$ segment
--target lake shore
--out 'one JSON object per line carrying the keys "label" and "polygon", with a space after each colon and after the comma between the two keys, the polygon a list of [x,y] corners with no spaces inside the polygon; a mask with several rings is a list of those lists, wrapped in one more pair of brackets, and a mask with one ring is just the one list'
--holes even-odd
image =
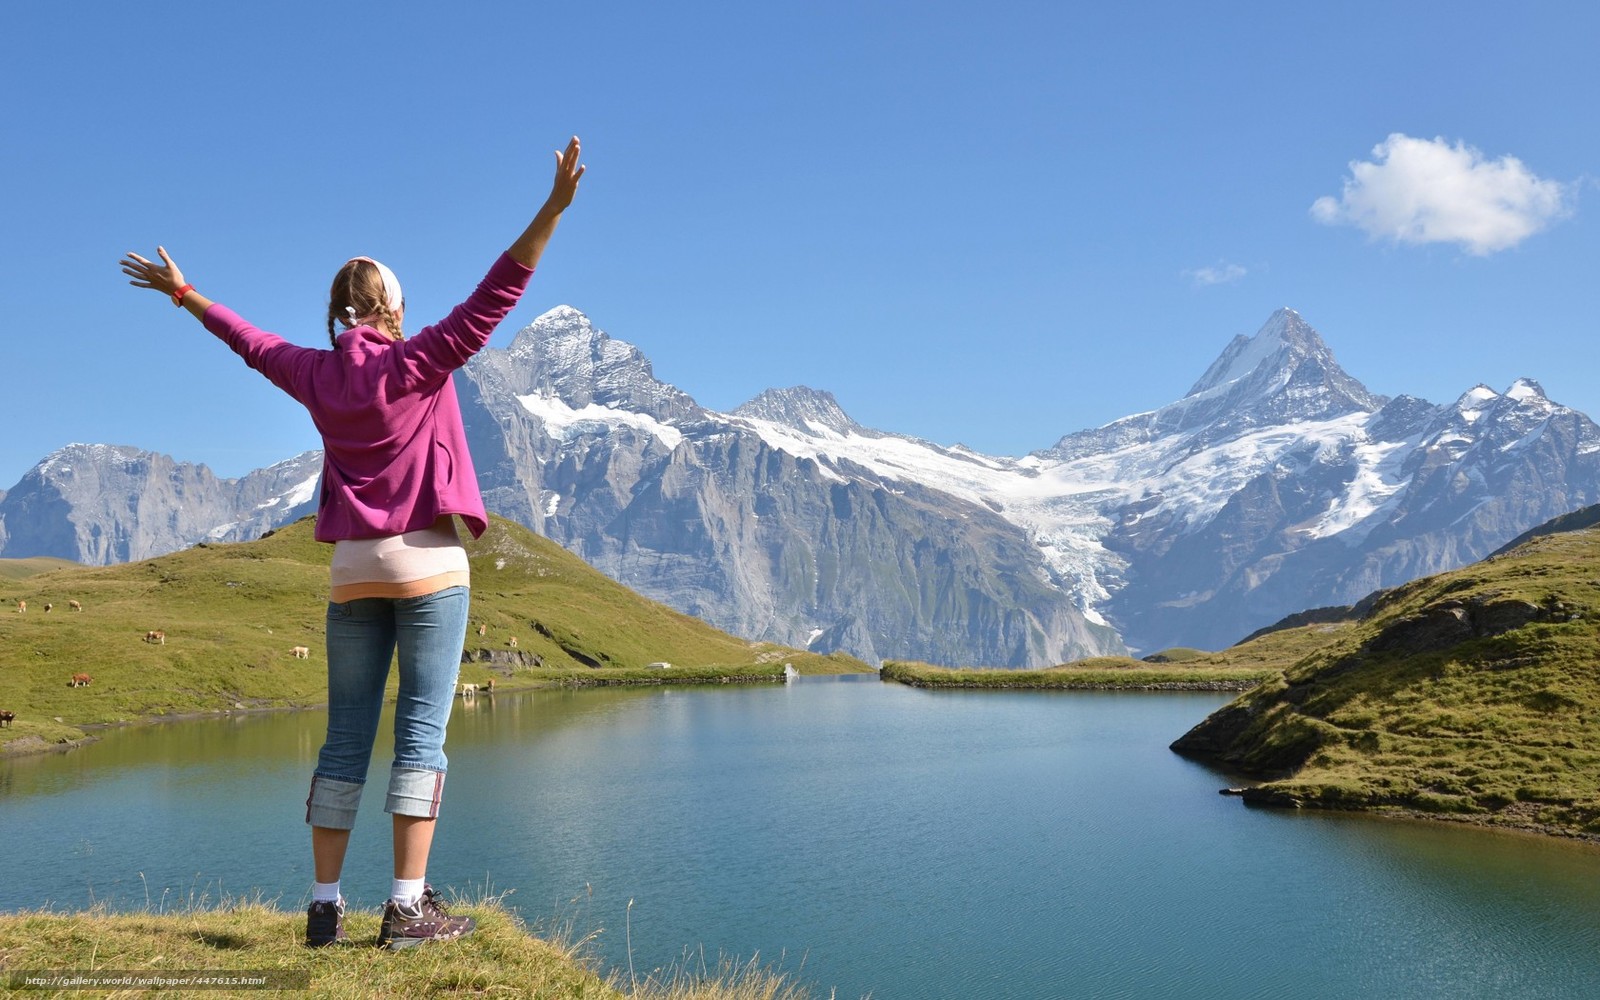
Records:
{"label": "lake shore", "polygon": [[[282,910],[269,902],[226,900],[164,912],[113,913],[98,907],[82,912],[31,911],[0,914],[1,987],[26,992],[31,996],[64,998],[132,992],[153,997],[194,995],[178,984],[186,977],[251,977],[267,985],[241,988],[283,990],[358,1000],[414,995],[426,983],[434,990],[470,989],[472,993],[616,1000],[807,1000],[810,990],[754,963],[725,962],[710,971],[678,969],[632,979],[622,970],[603,970],[585,951],[585,942],[535,936],[499,897],[458,902],[455,910],[473,916],[479,927],[460,942],[430,944],[401,955],[371,946],[378,932],[379,914],[352,910],[346,924],[353,944],[312,950],[303,946],[304,912]],[[59,989],[23,981],[26,975],[79,981]]]}
{"label": "lake shore", "polygon": [[[880,673],[883,680],[926,689],[1162,691],[1244,692],[1252,689],[1281,671],[1256,667],[1229,667],[1154,665],[1139,661],[1107,660],[1087,662],[1035,670],[968,668],[948,668],[903,661],[886,661]],[[1115,666],[1101,665],[1113,661]]]}
{"label": "lake shore", "polygon": [[[464,682],[480,684],[479,699],[529,691],[571,688],[682,685],[764,684],[785,682],[784,663],[767,663],[742,667],[602,668],[591,670],[523,671],[509,678],[494,673],[495,691],[481,689],[488,677]],[[16,732],[16,723],[0,732],[0,759],[68,751],[98,741],[100,732],[127,727],[287,711],[326,709],[326,702],[241,705],[207,711],[160,712],[111,722],[73,722],[57,716],[42,722],[23,721],[23,730]],[[473,677],[486,672],[469,666],[464,672]],[[386,703],[394,701],[392,689]]]}

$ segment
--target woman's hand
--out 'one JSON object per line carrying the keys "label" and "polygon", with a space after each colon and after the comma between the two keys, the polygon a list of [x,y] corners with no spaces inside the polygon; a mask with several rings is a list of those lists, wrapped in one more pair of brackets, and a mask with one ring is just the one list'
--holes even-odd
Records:
{"label": "woman's hand", "polygon": [[579,139],[574,135],[564,151],[556,153],[557,161],[556,175],[550,195],[528,226],[507,251],[511,258],[529,268],[535,268],[564,211],[572,202],[585,167],[579,163],[581,148]]}
{"label": "woman's hand", "polygon": [[133,279],[128,283],[137,287],[154,289],[170,297],[186,283],[181,271],[171,259],[163,247],[158,246],[157,251],[163,264],[159,265],[133,252],[129,252],[120,262],[122,271]]}
{"label": "woman's hand", "polygon": [[569,142],[565,150],[555,153],[557,164],[555,178],[550,196],[547,200],[547,207],[557,213],[565,210],[572,203],[578,187],[578,183],[585,170],[585,166],[578,163],[581,150],[580,140],[575,135]]}

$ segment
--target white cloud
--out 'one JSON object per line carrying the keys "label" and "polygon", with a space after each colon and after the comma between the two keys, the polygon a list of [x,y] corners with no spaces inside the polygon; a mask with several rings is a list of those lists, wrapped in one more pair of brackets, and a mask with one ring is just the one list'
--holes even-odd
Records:
{"label": "white cloud", "polygon": [[1311,214],[1319,223],[1354,225],[1374,237],[1405,243],[1454,243],[1479,256],[1513,247],[1569,212],[1570,186],[1537,177],[1513,156],[1488,161],[1479,150],[1458,142],[1453,146],[1441,138],[1427,140],[1394,133],[1373,149],[1374,162],[1353,161],[1340,198],[1324,196],[1311,205]]}
{"label": "white cloud", "polygon": [[1201,287],[1236,282],[1248,274],[1247,268],[1234,263],[1222,261],[1215,265],[1183,271],[1184,276],[1189,278],[1196,287]]}

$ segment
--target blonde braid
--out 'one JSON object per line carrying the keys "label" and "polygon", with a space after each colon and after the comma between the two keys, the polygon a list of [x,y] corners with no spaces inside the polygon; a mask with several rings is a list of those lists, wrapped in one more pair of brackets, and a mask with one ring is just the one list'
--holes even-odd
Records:
{"label": "blonde braid", "polygon": [[399,317],[388,309],[386,303],[378,305],[379,320],[376,325],[395,340],[403,339]]}

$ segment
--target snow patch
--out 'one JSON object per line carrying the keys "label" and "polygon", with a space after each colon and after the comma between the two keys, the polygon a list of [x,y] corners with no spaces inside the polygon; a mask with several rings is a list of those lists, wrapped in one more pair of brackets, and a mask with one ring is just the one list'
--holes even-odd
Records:
{"label": "snow patch", "polygon": [[263,503],[257,505],[256,509],[267,509],[283,505],[286,509],[300,505],[310,500],[314,494],[321,473],[313,475],[292,487],[289,491]]}
{"label": "snow patch", "polygon": [[[1308,537],[1318,539],[1344,533],[1385,510],[1398,499],[1407,482],[1403,469],[1406,458],[1412,453],[1418,442],[1416,438],[1395,442],[1377,442],[1365,441],[1354,446],[1351,454],[1358,468],[1344,492],[1312,526],[1303,531]],[[1353,543],[1365,537],[1367,531],[1346,537]]]}
{"label": "snow patch", "polygon": [[661,422],[646,414],[591,403],[581,408],[573,408],[560,399],[541,394],[516,396],[520,404],[531,414],[541,419],[549,433],[564,440],[585,433],[605,434],[617,429],[626,427],[653,435],[669,449],[675,449],[684,438],[680,429]]}
{"label": "snow patch", "polygon": [[[1195,450],[1193,434],[1175,434],[1110,451],[1063,460],[1031,455],[1023,458],[979,457],[966,449],[944,448],[922,440],[890,434],[803,430],[764,419],[719,415],[722,419],[755,432],[770,447],[813,462],[830,478],[845,481],[844,471],[892,490],[891,484],[919,484],[949,494],[1023,529],[1042,552],[1046,570],[1092,622],[1103,623],[1095,608],[1110,598],[1107,582],[1127,567],[1125,558],[1106,549],[1101,541],[1116,527],[1108,513],[1145,500],[1144,515],[1182,523],[1188,532],[1202,529],[1246,482],[1268,470],[1291,452],[1338,454],[1361,435],[1370,414],[1360,411],[1336,418],[1260,429],[1229,442]],[[1363,496],[1382,497],[1385,471],[1378,481],[1367,484]],[[977,510],[959,515],[969,520]]]}

